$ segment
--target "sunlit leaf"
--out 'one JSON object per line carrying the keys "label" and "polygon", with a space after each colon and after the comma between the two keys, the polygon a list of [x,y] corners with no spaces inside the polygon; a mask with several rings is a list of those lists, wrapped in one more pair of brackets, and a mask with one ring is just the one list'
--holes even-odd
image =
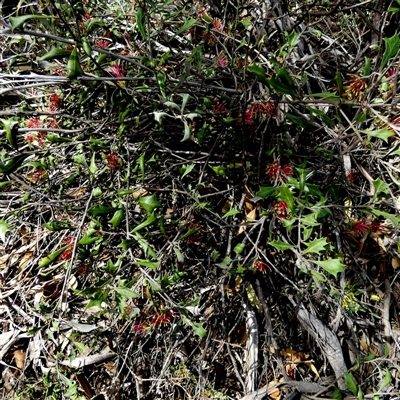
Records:
{"label": "sunlit leaf", "polygon": [[384,38],[385,44],[385,51],[383,55],[379,69],[382,70],[387,64],[391,57],[395,56],[397,53],[399,49],[400,45],[400,41],[399,34],[395,33],[392,37],[388,38]]}
{"label": "sunlit leaf", "polygon": [[72,51],[69,60],[67,64],[67,69],[68,73],[67,77],[70,78],[74,78],[80,75],[83,75],[84,73],[83,69],[81,67],[79,58],[76,46]]}
{"label": "sunlit leaf", "polygon": [[22,28],[26,21],[30,20],[31,19],[48,19],[52,18],[52,17],[44,15],[36,15],[28,14],[30,15],[14,16],[9,18],[12,29],[12,32],[17,29]]}
{"label": "sunlit leaf", "polygon": [[113,216],[111,220],[109,220],[109,224],[116,228],[120,225],[124,218],[125,214],[125,210],[122,206],[122,208],[116,211]]}
{"label": "sunlit leaf", "polygon": [[303,249],[303,254],[312,253],[318,254],[322,251],[326,251],[325,246],[329,245],[328,244],[326,240],[326,238],[319,238],[321,239],[316,239],[309,243],[304,243],[307,247],[304,251]]}
{"label": "sunlit leaf", "polygon": [[59,58],[63,58],[71,55],[71,51],[69,50],[64,49],[55,47],[56,46],[52,46],[50,50],[45,54],[37,59],[40,61],[46,61]]}
{"label": "sunlit leaf", "polygon": [[118,210],[120,208],[116,207],[110,207],[99,205],[97,205],[87,211],[91,215],[95,216],[102,215],[114,212]]}
{"label": "sunlit leaf", "polygon": [[358,389],[354,378],[351,372],[349,373],[345,372],[342,374],[344,374],[346,386],[354,395],[355,396],[357,396]]}
{"label": "sunlit leaf", "polygon": [[376,137],[383,140],[387,143],[388,143],[388,138],[394,136],[395,134],[395,132],[385,127],[380,129],[374,130],[361,130],[359,131],[370,136]]}
{"label": "sunlit leaf", "polygon": [[324,270],[333,275],[336,277],[337,274],[343,271],[344,271],[345,265],[338,259],[332,259],[328,260],[320,261],[312,260],[308,260],[318,265],[324,269]]}
{"label": "sunlit leaf", "polygon": [[67,246],[64,246],[60,249],[54,252],[48,256],[43,258],[40,260],[38,268],[43,268],[51,264],[56,261],[59,256],[68,248],[71,246],[69,245],[65,245]]}
{"label": "sunlit leaf", "polygon": [[9,226],[10,228],[10,224],[6,222],[4,218],[0,219],[0,239],[4,244],[5,242],[6,233],[10,231]]}
{"label": "sunlit leaf", "polygon": [[139,203],[141,207],[147,211],[149,213],[153,212],[154,209],[160,207],[161,207],[162,204],[156,199],[156,195],[154,193],[153,195],[140,197],[139,199]]}
{"label": "sunlit leaf", "polygon": [[277,240],[275,240],[268,243],[279,251],[284,251],[293,248],[294,246],[279,239]]}

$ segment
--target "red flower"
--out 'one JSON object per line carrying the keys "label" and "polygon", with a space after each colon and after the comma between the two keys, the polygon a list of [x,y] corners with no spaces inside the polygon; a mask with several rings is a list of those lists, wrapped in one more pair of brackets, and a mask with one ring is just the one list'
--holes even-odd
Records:
{"label": "red flower", "polygon": [[272,163],[269,164],[266,169],[266,172],[270,180],[273,181],[279,180],[282,182],[286,183],[287,181],[287,176],[292,176],[293,174],[293,167],[288,164],[282,167],[279,161],[278,162],[277,160]]}
{"label": "red flower", "polygon": [[254,119],[255,113],[249,109],[247,109],[244,114],[244,122],[246,125],[250,125],[254,124]]}
{"label": "red flower", "polygon": [[286,202],[284,201],[279,201],[275,203],[274,208],[275,211],[279,219],[289,219],[290,217],[289,213],[288,212],[288,206]]}
{"label": "red flower", "polygon": [[88,275],[90,271],[88,266],[87,268],[87,266],[82,264],[83,265],[80,265],[77,269],[77,273],[82,276]]}
{"label": "red flower", "polygon": [[373,221],[370,225],[370,231],[374,233],[375,233],[379,232],[382,228],[383,227],[381,223],[378,221]]}
{"label": "red flower", "polygon": [[140,337],[144,337],[149,331],[149,327],[150,328],[147,324],[143,322],[135,321],[135,323],[132,329],[132,330],[136,335]]}
{"label": "red flower", "polygon": [[224,27],[220,19],[216,18],[214,18],[213,21],[213,25],[214,29],[219,30],[217,31],[222,31]]}
{"label": "red flower", "polygon": [[347,175],[347,181],[351,184],[353,184],[355,181],[355,174],[354,170],[351,170]]}
{"label": "red flower", "polygon": [[113,76],[117,78],[124,78],[125,76],[125,72],[124,67],[116,63],[115,63],[113,64],[112,64],[109,70],[109,73]]}
{"label": "red flower", "polygon": [[352,222],[352,231],[358,235],[362,235],[370,229],[370,227],[368,223],[364,220],[360,220]]}
{"label": "red flower", "polygon": [[110,43],[106,40],[99,40],[98,39],[97,44],[98,47],[106,49],[109,45]]}
{"label": "red flower", "polygon": [[219,56],[216,66],[222,68],[227,66],[228,62],[227,58],[226,56],[222,56],[223,52],[221,51],[220,51],[217,56],[218,58]]}
{"label": "red flower", "polygon": [[109,154],[106,155],[107,163],[107,167],[108,167],[112,170],[114,170],[120,166],[121,165],[121,161],[116,150],[112,150]]}
{"label": "red flower", "polygon": [[150,324],[157,327],[161,327],[163,325],[167,325],[171,323],[172,319],[176,317],[176,313],[175,313],[171,311],[166,311],[165,309],[161,309],[160,311],[153,313],[150,320]]}
{"label": "red flower", "polygon": [[253,265],[253,267],[263,273],[265,273],[268,271],[266,270],[271,270],[271,267],[267,264],[262,261],[258,260],[256,260]]}
{"label": "red flower", "polygon": [[28,128],[37,128],[41,127],[41,121],[39,119],[33,118],[29,118],[31,119],[27,120],[26,124]]}
{"label": "red flower", "polygon": [[37,183],[42,180],[45,180],[46,175],[46,171],[42,169],[37,169],[33,174],[31,179],[33,183]]}
{"label": "red flower", "polygon": [[349,74],[350,79],[346,81],[344,86],[343,87],[343,91],[346,97],[350,100],[356,99],[360,101],[362,100],[363,94],[363,90],[367,88],[367,83],[361,78],[354,74]]}

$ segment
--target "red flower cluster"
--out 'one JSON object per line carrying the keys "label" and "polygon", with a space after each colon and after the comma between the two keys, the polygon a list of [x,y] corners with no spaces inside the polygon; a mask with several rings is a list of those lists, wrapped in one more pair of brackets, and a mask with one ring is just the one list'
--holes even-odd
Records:
{"label": "red flower cluster", "polygon": [[271,181],[275,181],[278,180],[284,183],[288,182],[287,181],[287,177],[293,175],[293,170],[292,166],[288,164],[283,166],[281,165],[279,161],[278,162],[277,160],[272,163],[268,164],[267,169],[266,167],[266,172],[268,176]]}
{"label": "red flower cluster", "polygon": [[[37,133],[28,133],[25,137],[25,141],[29,143],[35,143],[36,141],[36,144],[43,148],[44,146],[44,140],[46,136],[46,132],[42,131],[40,131],[36,134]],[[31,118],[25,122],[28,128],[35,129],[42,127],[42,123],[39,119],[33,118]]]}
{"label": "red flower cluster", "polygon": [[355,99],[361,101],[363,96],[363,90],[367,88],[367,82],[361,78],[354,74],[349,74],[350,79],[346,81],[344,86],[343,87],[344,96],[351,100]]}
{"label": "red flower cluster", "polygon": [[50,107],[49,105],[50,111],[56,111],[60,108],[61,104],[61,99],[56,93],[52,93],[49,100],[50,102]]}
{"label": "red flower cluster", "polygon": [[150,324],[156,327],[160,327],[163,325],[167,325],[171,323],[172,319],[173,319],[177,316],[174,312],[169,310],[161,309],[161,310],[156,312],[152,314],[150,321]]}
{"label": "red flower cluster", "polygon": [[271,101],[258,101],[254,103],[245,111],[244,116],[245,124],[254,124],[254,118],[258,117],[263,120],[270,117],[279,118],[280,109],[278,105]]}
{"label": "red flower cluster", "polygon": [[378,221],[374,221],[371,223],[367,221],[364,219],[360,220],[354,221],[352,223],[352,231],[358,235],[362,235],[367,232],[373,232],[375,233],[379,231],[382,227],[382,226]]}
{"label": "red flower cluster", "polygon": [[46,171],[42,169],[36,169],[31,178],[33,183],[37,183],[43,179],[44,181],[43,177],[44,179],[46,175]]}
{"label": "red flower cluster", "polygon": [[279,201],[275,203],[274,208],[278,218],[281,219],[289,219],[290,217],[288,210],[288,206],[286,202],[284,201]]}
{"label": "red flower cluster", "polygon": [[265,273],[268,271],[266,270],[271,270],[271,267],[267,264],[264,262],[259,260],[255,260],[253,267],[263,273]]}
{"label": "red flower cluster", "polygon": [[107,163],[107,167],[108,167],[112,170],[114,170],[120,166],[121,165],[121,161],[116,150],[112,150],[109,154],[106,154]]}

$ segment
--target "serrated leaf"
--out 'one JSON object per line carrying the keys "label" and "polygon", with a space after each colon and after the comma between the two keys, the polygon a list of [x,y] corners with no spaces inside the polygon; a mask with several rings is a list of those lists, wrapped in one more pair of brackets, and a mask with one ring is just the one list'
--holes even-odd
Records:
{"label": "serrated leaf", "polygon": [[374,195],[374,199],[378,199],[377,198],[380,193],[389,194],[389,185],[385,183],[379,178],[376,179],[372,181],[375,191]]}
{"label": "serrated leaf", "polygon": [[203,327],[202,323],[193,323],[193,334],[201,338],[204,338],[207,334],[207,332]]}
{"label": "serrated leaf", "polygon": [[399,49],[400,45],[400,41],[399,34],[395,33],[392,37],[388,38],[384,38],[385,44],[385,52],[384,52],[380,66],[380,70],[387,66],[386,65],[390,59],[392,57],[396,55]]}
{"label": "serrated leaf", "polygon": [[333,275],[336,277],[337,274],[343,271],[344,271],[345,265],[338,259],[332,259],[328,260],[321,261],[311,260],[307,260],[318,265],[324,269],[324,270]]}
{"label": "serrated leaf", "polygon": [[156,122],[160,123],[163,121],[161,121],[164,116],[167,116],[172,118],[174,117],[165,112],[154,112],[154,117],[156,121]]}
{"label": "serrated leaf", "polygon": [[279,251],[284,251],[293,248],[294,246],[279,239],[277,240],[275,240],[268,243]]}
{"label": "serrated leaf", "polygon": [[237,209],[236,205],[235,207],[234,207],[230,210],[224,214],[222,218],[228,218],[230,216],[234,216],[239,213],[241,212]]}
{"label": "serrated leaf", "polygon": [[312,253],[318,254],[322,251],[326,251],[325,246],[328,245],[326,238],[319,238],[321,239],[316,239],[309,243],[304,243],[307,247],[307,249],[303,250],[303,254]]}
{"label": "serrated leaf", "polygon": [[146,40],[147,38],[146,30],[145,25],[145,15],[144,10],[140,7],[138,7],[136,14],[136,21],[139,31],[141,34],[143,39]]}
{"label": "serrated leaf", "polygon": [[350,373],[344,372],[345,381],[347,388],[355,395],[353,396],[357,396],[358,389],[354,378],[351,372]]}
{"label": "serrated leaf", "polygon": [[277,189],[276,187],[272,187],[266,186],[268,187],[260,187],[259,191],[256,194],[256,196],[261,198],[264,199],[269,196],[275,196],[277,193]]}
{"label": "serrated leaf", "polygon": [[43,268],[51,264],[55,261],[56,261],[59,256],[68,248],[71,246],[69,245],[65,245],[67,246],[64,246],[60,249],[54,252],[48,256],[43,258],[40,260],[38,268]]}
{"label": "serrated leaf", "polygon": [[10,228],[10,224],[6,222],[4,218],[0,219],[0,239],[4,244],[5,242],[6,233],[10,231],[9,226]]}
{"label": "serrated leaf", "polygon": [[76,46],[72,51],[69,60],[67,64],[67,69],[68,73],[67,77],[70,78],[74,78],[80,75],[84,75],[84,72],[80,65],[80,62]]}
{"label": "serrated leaf", "polygon": [[280,80],[280,79],[273,77],[267,81],[270,87],[278,94],[289,94],[293,96],[297,95],[296,91]]}
{"label": "serrated leaf", "polygon": [[385,211],[381,210],[377,208],[372,209],[364,210],[366,212],[375,216],[381,216],[385,218],[385,219],[389,219],[393,224],[396,228],[399,224],[400,220],[395,214],[391,214]]}
{"label": "serrated leaf", "polygon": [[114,291],[121,297],[126,299],[131,298],[137,298],[141,296],[137,293],[128,288],[124,287],[114,287]]}
{"label": "serrated leaf", "polygon": [[229,172],[227,168],[225,166],[221,165],[213,166],[209,165],[209,166],[217,175],[222,176],[227,176]]}
{"label": "serrated leaf", "polygon": [[135,227],[131,232],[134,233],[144,228],[145,227],[149,226],[154,223],[157,219],[153,212],[145,221]]}
{"label": "serrated leaf", "polygon": [[156,261],[140,260],[141,259],[134,261],[134,265],[135,264],[142,266],[147,267],[154,271],[158,271],[157,270],[160,264],[160,261]]}
{"label": "serrated leaf", "polygon": [[53,17],[42,15],[36,15],[31,14],[27,15],[23,15],[21,16],[11,17],[9,18],[13,33],[15,29],[18,29],[22,27],[25,23],[27,21],[31,19],[48,19]]}
{"label": "serrated leaf", "polygon": [[139,203],[142,208],[146,210],[149,214],[152,213],[155,208],[161,207],[162,204],[156,199],[156,195],[154,193],[153,195],[140,197],[139,199]]}
{"label": "serrated leaf", "polygon": [[370,136],[376,137],[383,140],[387,143],[388,143],[388,138],[394,136],[395,134],[395,132],[385,127],[380,129],[371,131],[367,130],[360,130],[360,132],[366,134]]}
{"label": "serrated leaf", "polygon": [[290,211],[293,211],[294,209],[294,204],[295,206],[293,194],[292,192],[287,185],[283,185],[280,187],[279,198],[282,200],[286,202]]}
{"label": "serrated leaf", "polygon": [[71,51],[69,50],[58,48],[54,46],[52,46],[50,50],[45,54],[37,59],[40,61],[46,61],[59,58],[63,58],[71,55]]}
{"label": "serrated leaf", "polygon": [[229,268],[232,261],[233,260],[229,257],[225,257],[221,262],[216,264],[216,266],[221,267],[219,268],[225,269]]}

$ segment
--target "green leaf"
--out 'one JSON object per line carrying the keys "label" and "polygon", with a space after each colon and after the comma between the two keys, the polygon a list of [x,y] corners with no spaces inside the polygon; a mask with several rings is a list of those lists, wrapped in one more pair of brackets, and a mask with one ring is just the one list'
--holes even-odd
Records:
{"label": "green leaf", "polygon": [[[95,29],[98,27],[103,27],[104,25],[104,23],[98,19],[94,18],[93,18],[91,19],[90,19],[86,27],[86,32],[84,32],[88,35]],[[84,39],[83,37],[82,39]]]}
{"label": "green leaf", "polygon": [[261,198],[264,199],[267,197],[271,196],[275,197],[277,193],[277,189],[276,187],[272,187],[266,186],[268,187],[260,187],[259,191],[256,194],[256,196]]}
{"label": "green leaf", "polygon": [[120,209],[117,207],[108,207],[100,205],[97,205],[87,211],[91,215],[95,216],[102,215],[114,212]]}
{"label": "green leaf", "polygon": [[198,323],[197,322],[193,323],[193,334],[201,338],[204,338],[207,334],[207,332],[203,327],[202,323]]}
{"label": "green leaf", "polygon": [[67,77],[70,78],[74,78],[80,75],[81,75],[85,74],[80,65],[80,62],[76,46],[72,51],[69,60],[67,64],[67,69],[68,73]]}
{"label": "green leaf", "polygon": [[332,259],[328,260],[321,261],[311,260],[307,260],[314,263],[318,265],[323,268],[323,269],[329,273],[330,273],[336,277],[337,274],[343,271],[344,271],[345,265],[338,259]]}
{"label": "green leaf", "polygon": [[385,376],[379,390],[379,392],[382,392],[386,386],[387,386],[391,383],[392,379],[391,373],[390,373],[389,369],[386,368],[386,371]]}
{"label": "green leaf", "polygon": [[216,266],[221,267],[219,268],[225,269],[229,268],[230,265],[232,261],[233,260],[229,257],[225,257],[221,262],[216,264]]}
{"label": "green leaf", "polygon": [[217,175],[222,176],[227,176],[229,172],[227,168],[225,166],[221,165],[213,166],[209,165],[209,166]]}
{"label": "green leaf", "polygon": [[43,258],[40,260],[38,268],[43,268],[51,264],[55,261],[57,260],[57,259],[66,249],[70,247],[70,245],[65,245],[67,246],[64,246],[60,249],[56,251],[48,256]]}
{"label": "green leaf", "polygon": [[267,81],[269,85],[269,86],[273,88],[277,94],[289,94],[293,96],[297,95],[296,91],[294,90],[286,84],[281,81],[280,79],[273,77]]}
{"label": "green leaf", "polygon": [[134,228],[131,232],[134,233],[140,230],[145,227],[149,226],[154,223],[157,219],[153,212],[146,220]]}
{"label": "green leaf", "polygon": [[369,130],[361,130],[359,131],[370,136],[376,137],[381,139],[388,143],[388,138],[394,136],[395,134],[395,132],[385,127],[380,129],[371,131]]}
{"label": "green leaf", "polygon": [[110,224],[115,228],[116,228],[120,225],[123,220],[125,215],[125,211],[123,207],[122,208],[116,211],[113,216],[111,220],[109,220],[109,224]]}
{"label": "green leaf", "polygon": [[87,231],[79,241],[78,243],[82,245],[90,245],[98,241],[102,240],[102,237],[97,235],[93,236],[91,235],[94,233],[88,233]]}
{"label": "green leaf", "polygon": [[395,214],[391,214],[378,208],[373,208],[375,209],[368,209],[362,210],[365,212],[373,215],[378,217],[380,216],[390,220],[396,228],[399,224],[400,220]]}
{"label": "green leaf", "polygon": [[254,74],[255,74],[258,80],[259,81],[264,84],[267,85],[268,85],[268,81],[267,81],[264,68],[261,67],[257,64],[252,64],[248,66],[248,70]]}
{"label": "green leaf", "polygon": [[287,203],[289,210],[292,211],[294,210],[294,204],[295,206],[293,194],[292,192],[287,185],[282,185],[280,188],[279,198]]}
{"label": "green leaf", "polygon": [[21,28],[25,23],[27,21],[31,19],[48,19],[53,17],[42,15],[35,15],[31,14],[29,15],[24,15],[15,17],[11,17],[9,18],[12,29],[12,32],[17,29]]}
{"label": "green leaf", "polygon": [[328,92],[323,92],[321,93],[310,94],[307,96],[312,97],[323,98],[323,99],[335,101],[341,101],[342,99],[334,93]]}
{"label": "green leaf", "polygon": [[185,165],[184,164],[182,168],[183,170],[182,178],[183,178],[187,175],[192,171],[196,164],[191,164],[187,166]]}
{"label": "green leaf", "polygon": [[86,37],[82,37],[82,45],[83,49],[87,55],[91,56],[92,51],[91,48],[91,47]]}
{"label": "green leaf", "polygon": [[180,29],[176,32],[175,36],[177,36],[181,34],[183,32],[191,28],[197,21],[196,19],[186,19]]}
{"label": "green leaf", "polygon": [[140,259],[133,262],[135,264],[149,268],[154,271],[158,271],[157,270],[159,267],[161,262],[160,261],[156,261],[140,260]]}
{"label": "green leaf", "polygon": [[385,193],[383,194],[388,195],[389,193],[389,185],[385,183],[379,178],[376,179],[372,181],[375,191],[373,198],[375,200],[377,200],[378,196],[381,193]]}
{"label": "green leaf", "polygon": [[95,158],[96,154],[97,153],[93,152],[90,163],[89,170],[92,175],[95,175],[96,171],[97,173],[98,167],[96,165]]}
{"label": "green leaf", "polygon": [[186,120],[183,121],[184,125],[184,136],[181,141],[182,142],[189,141],[192,137],[190,126],[188,124]]}
{"label": "green leaf", "polygon": [[52,221],[43,224],[48,230],[53,231],[58,231],[66,229],[70,229],[74,227],[67,222],[65,222],[52,220]]}
{"label": "green leaf", "polygon": [[322,251],[326,251],[325,246],[328,245],[326,238],[319,238],[321,239],[316,239],[309,243],[303,243],[308,247],[302,252],[303,254],[312,253],[318,254]]}
{"label": "green leaf", "polygon": [[146,30],[145,25],[145,15],[144,10],[140,7],[138,7],[136,14],[136,20],[139,31],[141,34],[143,39],[146,40],[147,38]]}
{"label": "green leaf", "polygon": [[137,298],[141,296],[137,293],[126,287],[120,286],[122,287],[114,287],[114,291],[121,297],[126,299],[131,298]]}
{"label": "green leaf", "polygon": [[29,155],[30,154],[23,154],[12,158],[8,160],[5,164],[1,163],[0,164],[0,173],[10,173],[12,172],[19,167],[22,163]]}
{"label": "green leaf", "polygon": [[385,49],[379,69],[381,70],[386,67],[386,65],[391,57],[395,56],[397,53],[399,49],[400,45],[400,41],[399,34],[395,33],[392,37],[388,38],[384,38],[385,44]]}
{"label": "green leaf", "polygon": [[351,372],[350,373],[344,372],[345,382],[348,389],[350,389],[354,396],[357,396],[358,389],[354,378]]}
{"label": "green leaf", "polygon": [[0,119],[4,127],[6,134],[6,138],[9,143],[12,147],[16,149],[18,148],[17,143],[17,137],[18,129],[17,122],[12,120],[13,119],[4,120],[6,119]]}
{"label": "green leaf", "polygon": [[179,240],[183,240],[198,232],[201,229],[199,228],[190,228],[187,232],[179,237]]}
{"label": "green leaf", "polygon": [[306,128],[308,127],[308,123],[302,119],[292,114],[285,112],[282,111],[285,116],[292,122],[296,125],[302,128]]}
{"label": "green leaf", "polygon": [[162,204],[157,200],[155,194],[153,194],[153,195],[141,197],[139,199],[139,203],[142,208],[146,210],[149,214],[152,213],[155,208],[157,208],[161,207]]}
{"label": "green leaf", "polygon": [[277,240],[275,240],[268,243],[279,251],[284,251],[293,248],[294,246],[279,239]]}
{"label": "green leaf", "polygon": [[71,55],[71,51],[55,47],[56,46],[52,46],[50,50],[45,54],[37,59],[40,61],[46,61],[59,58],[63,58]]}
{"label": "green leaf", "polygon": [[245,244],[244,243],[240,243],[236,245],[233,250],[236,254],[238,254],[242,253],[245,247]]}
{"label": "green leaf", "polygon": [[237,214],[241,212],[237,209],[236,205],[235,207],[234,207],[223,215],[222,218],[227,218],[231,216],[235,216]]}
{"label": "green leaf", "polygon": [[6,233],[10,231],[9,226],[10,228],[10,224],[6,222],[4,218],[2,219],[0,219],[0,239],[4,244],[5,242]]}

